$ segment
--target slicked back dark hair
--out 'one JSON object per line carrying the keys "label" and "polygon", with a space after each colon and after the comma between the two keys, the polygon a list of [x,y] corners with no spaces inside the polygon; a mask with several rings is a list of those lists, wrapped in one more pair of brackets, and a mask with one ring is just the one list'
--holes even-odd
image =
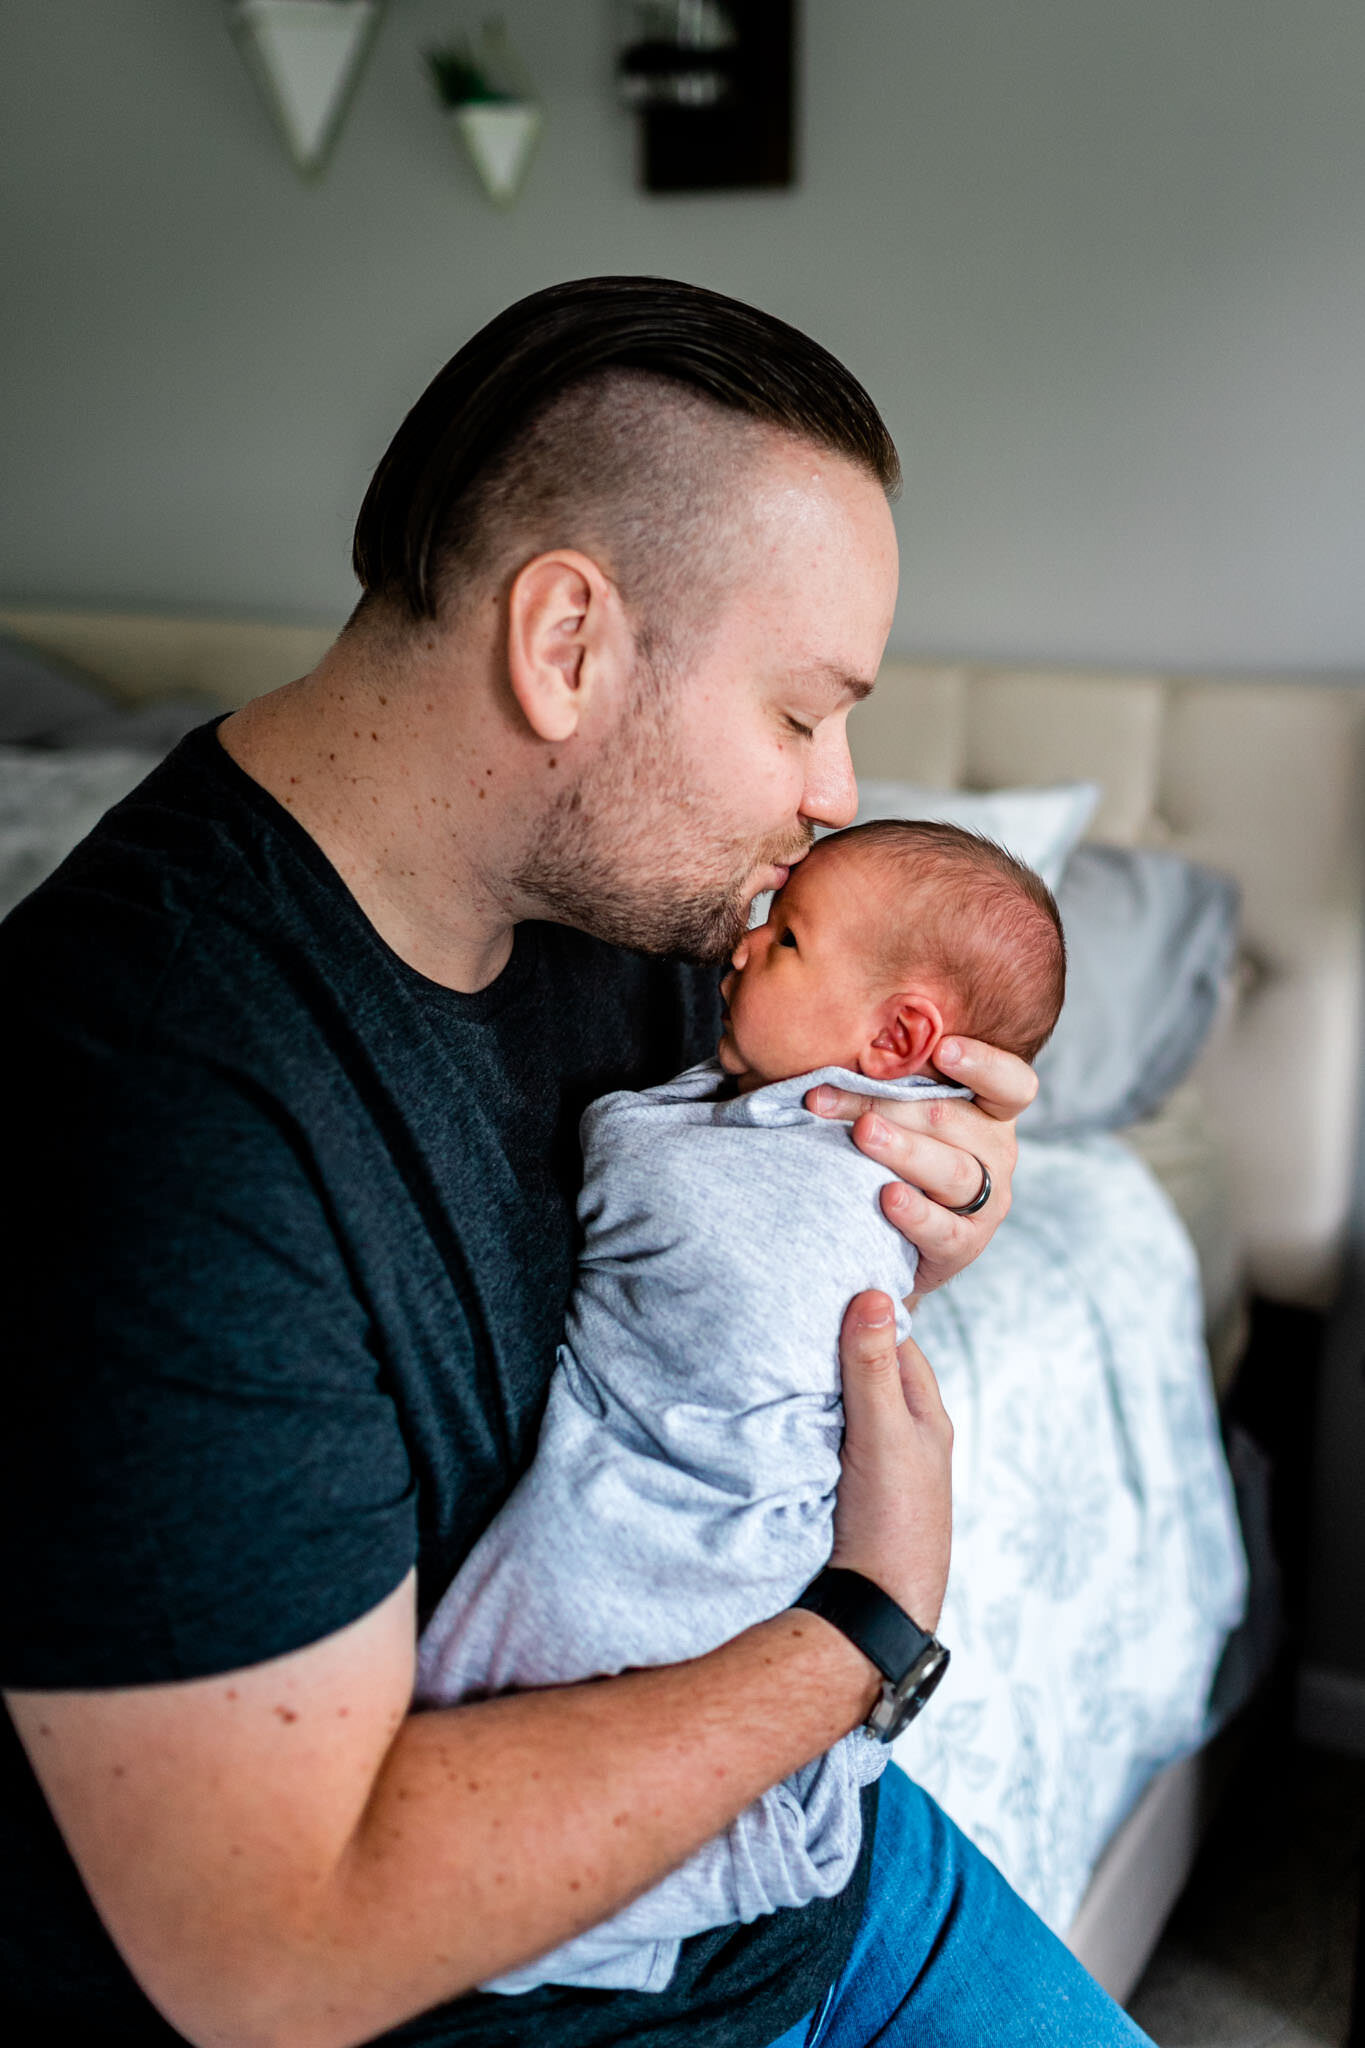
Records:
{"label": "slicked back dark hair", "polygon": [[354,570],[366,596],[397,606],[413,621],[437,617],[443,571],[478,522],[480,481],[531,420],[562,392],[612,370],[633,369],[676,381],[734,413],[813,443],[861,465],[891,495],[900,487],[899,457],[884,423],[864,388],[831,353],[783,320],[710,290],[667,279],[625,276],[588,279],[552,286],[512,305],[476,334],[435,377],[404,420],[377,469],[359,514],[353,548]]}

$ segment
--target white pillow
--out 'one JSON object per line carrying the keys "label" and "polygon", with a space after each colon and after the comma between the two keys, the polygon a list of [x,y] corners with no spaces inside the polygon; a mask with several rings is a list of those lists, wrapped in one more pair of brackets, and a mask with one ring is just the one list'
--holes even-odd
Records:
{"label": "white pillow", "polygon": [[[1086,782],[1042,788],[1004,789],[982,792],[934,788],[896,781],[860,780],[857,824],[883,819],[919,819],[954,824],[989,837],[1035,871],[1055,890],[1069,855],[1080,840],[1103,792],[1098,784]],[[769,891],[754,899],[749,918],[751,927],[765,923],[772,897]],[[817,828],[815,838],[826,837],[831,828]]]}
{"label": "white pillow", "polygon": [[0,746],[0,917],[45,879],[113,804],[130,792],[158,762],[160,755],[130,748],[49,752]]}
{"label": "white pillow", "polygon": [[1079,842],[1102,794],[1099,784],[1085,782],[1041,788],[1015,788],[986,791],[949,790],[893,781],[869,780],[860,782],[857,824],[879,819],[920,819],[953,824],[989,837],[1041,876],[1054,890],[1070,853]]}

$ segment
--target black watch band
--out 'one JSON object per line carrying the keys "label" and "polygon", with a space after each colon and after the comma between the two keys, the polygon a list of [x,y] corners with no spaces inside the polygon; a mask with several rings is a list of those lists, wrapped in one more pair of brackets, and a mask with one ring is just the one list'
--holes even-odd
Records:
{"label": "black watch band", "polygon": [[886,1743],[902,1730],[926,1702],[946,1670],[950,1655],[932,1634],[920,1628],[889,1595],[859,1572],[837,1567],[825,1567],[792,1605],[818,1615],[842,1631],[884,1675],[883,1693],[866,1725],[867,1731]]}

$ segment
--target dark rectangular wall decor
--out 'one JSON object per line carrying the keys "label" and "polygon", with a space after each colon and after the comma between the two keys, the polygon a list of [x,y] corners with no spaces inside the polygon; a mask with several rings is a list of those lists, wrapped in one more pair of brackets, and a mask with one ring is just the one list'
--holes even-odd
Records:
{"label": "dark rectangular wall decor", "polygon": [[678,0],[675,5],[644,5],[633,10],[634,30],[620,53],[618,66],[623,100],[640,114],[642,181],[648,191],[664,193],[783,188],[793,183],[793,0]]}

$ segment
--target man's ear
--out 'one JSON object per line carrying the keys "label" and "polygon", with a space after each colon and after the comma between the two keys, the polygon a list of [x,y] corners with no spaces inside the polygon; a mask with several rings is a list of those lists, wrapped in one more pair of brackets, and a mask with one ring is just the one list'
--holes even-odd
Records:
{"label": "man's ear", "polygon": [[859,1070],[871,1078],[895,1080],[926,1072],[946,1030],[942,1013],[932,996],[915,993],[898,995],[881,1013],[879,1029],[860,1055]]}
{"label": "man's ear", "polygon": [[529,560],[515,576],[508,599],[508,674],[513,695],[531,730],[543,740],[562,743],[576,735],[590,701],[617,679],[618,671],[633,669],[633,642],[619,596],[610,580],[591,558],[574,550],[558,550]]}

